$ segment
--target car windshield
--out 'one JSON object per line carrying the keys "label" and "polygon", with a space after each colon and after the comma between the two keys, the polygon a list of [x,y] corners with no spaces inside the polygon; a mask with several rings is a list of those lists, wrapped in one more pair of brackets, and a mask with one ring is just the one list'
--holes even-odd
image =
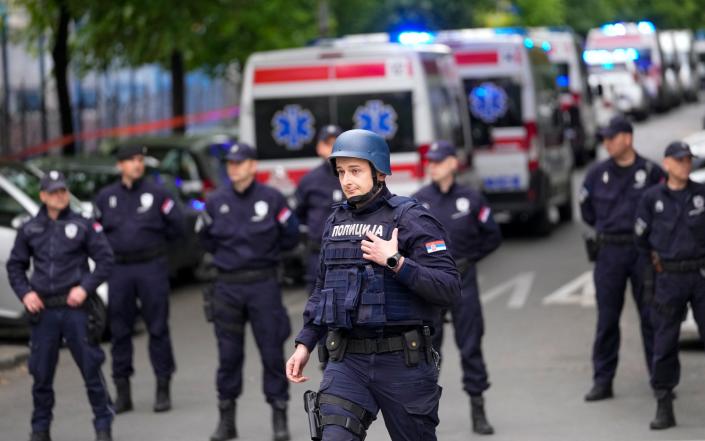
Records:
{"label": "car windshield", "polygon": [[40,178],[34,174],[20,166],[4,165],[0,167],[0,174],[8,180],[35,201],[39,201],[40,182]]}

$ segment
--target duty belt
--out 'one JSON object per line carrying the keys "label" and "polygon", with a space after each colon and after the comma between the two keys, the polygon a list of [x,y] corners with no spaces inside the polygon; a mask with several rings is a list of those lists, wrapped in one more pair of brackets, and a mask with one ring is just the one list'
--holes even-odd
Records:
{"label": "duty belt", "polygon": [[43,297],[41,298],[45,308],[50,309],[64,307],[68,306],[67,301],[69,295],[52,295],[54,296]]}
{"label": "duty belt", "polygon": [[602,233],[598,233],[596,239],[600,244],[621,245],[633,245],[635,241],[634,234],[618,234]]}
{"label": "duty belt", "polygon": [[133,252],[119,253],[115,253],[115,263],[120,264],[129,264],[146,262],[162,256],[166,254],[166,248],[163,244],[159,246]]}
{"label": "duty belt", "polygon": [[266,268],[262,269],[243,270],[227,271],[219,270],[217,278],[218,282],[231,283],[250,283],[264,280],[272,278],[276,280],[277,276],[277,272],[275,268]]}
{"label": "duty belt", "polygon": [[681,273],[698,271],[705,268],[705,258],[701,258],[697,259],[688,260],[672,261],[661,261],[661,266],[665,272]]}
{"label": "duty belt", "polygon": [[404,341],[402,336],[397,336],[395,337],[391,337],[372,339],[348,339],[347,342],[346,352],[356,354],[365,354],[384,353],[400,351],[404,350]]}

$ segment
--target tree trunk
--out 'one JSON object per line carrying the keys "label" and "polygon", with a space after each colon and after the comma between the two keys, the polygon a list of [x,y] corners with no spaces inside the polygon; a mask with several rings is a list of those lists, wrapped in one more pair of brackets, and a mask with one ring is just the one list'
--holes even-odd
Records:
{"label": "tree trunk", "polygon": [[[185,76],[182,52],[175,48],[171,55],[171,68],[172,90],[172,117],[176,118],[185,116],[185,88],[184,84],[185,80]],[[185,133],[186,127],[185,123],[174,125],[173,132],[176,133]]]}
{"label": "tree trunk", "polygon": [[[66,0],[56,0],[59,11],[57,26],[52,51],[52,56],[54,65],[53,69],[56,83],[58,101],[60,114],[62,135],[66,136],[74,134],[73,119],[69,87],[68,86],[68,69],[70,57],[68,46],[70,15]],[[63,147],[63,154],[68,155],[75,154],[76,150],[75,143],[72,141]]]}

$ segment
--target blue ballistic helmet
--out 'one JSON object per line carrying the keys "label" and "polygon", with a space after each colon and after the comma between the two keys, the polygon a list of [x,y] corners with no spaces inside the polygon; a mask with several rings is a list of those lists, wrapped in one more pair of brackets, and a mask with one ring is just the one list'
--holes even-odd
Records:
{"label": "blue ballistic helmet", "polygon": [[379,135],[371,131],[359,129],[352,129],[344,132],[338,136],[334,144],[332,153],[329,159],[335,170],[335,158],[356,158],[369,161],[376,170],[386,175],[391,175],[390,154],[389,147],[385,140]]}

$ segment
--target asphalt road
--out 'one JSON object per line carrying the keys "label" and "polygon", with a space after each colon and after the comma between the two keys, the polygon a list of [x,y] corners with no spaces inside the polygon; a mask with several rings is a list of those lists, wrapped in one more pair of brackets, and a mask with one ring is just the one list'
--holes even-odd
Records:
{"label": "asphalt road", "polygon": [[[595,324],[594,292],[591,288],[588,265],[580,238],[583,227],[578,221],[560,226],[550,237],[538,239],[511,233],[500,249],[479,265],[481,291],[485,307],[486,334],[484,348],[493,387],[486,394],[488,415],[497,432],[490,440],[682,440],[705,439],[705,357],[699,348],[681,351],[682,377],[675,405],[679,427],[663,432],[651,432],[647,426],[655,411],[655,403],[648,382],[638,331],[638,322],[633,302],[627,301],[622,322],[622,347],[613,400],[588,404],[581,399],[591,384],[590,352]],[[182,441],[207,440],[217,421],[214,375],[216,364],[216,347],[212,329],[203,318],[199,285],[179,286],[173,294],[171,323],[178,367],[173,386],[174,411],[161,415],[151,411],[155,383],[147,359],[145,334],[136,338],[136,374],[133,379],[135,411],[115,418],[114,433],[117,440],[165,440]],[[91,416],[80,376],[68,353],[63,351],[56,379],[56,402],[53,440],[77,441],[92,440]],[[452,339],[448,337],[444,349],[445,358],[440,380],[444,389],[440,409],[439,441],[457,441],[480,437],[470,433],[468,400],[461,387],[459,361]],[[248,332],[244,394],[238,402],[237,421],[241,440],[270,440],[270,412],[261,392],[261,366],[253,339]],[[27,440],[31,407],[31,379],[24,368],[0,374],[0,441]],[[636,146],[645,156],[659,160],[665,144],[699,129],[705,109],[700,103],[658,116],[636,126]],[[301,397],[306,388],[316,389],[321,376],[314,361],[307,370],[312,382],[291,387],[290,425],[294,441],[309,439]],[[291,315],[294,332],[299,328],[306,295],[302,289],[287,290],[284,298]],[[369,440],[388,440],[381,416],[369,431]],[[579,186],[585,171],[575,172],[575,189]],[[290,341],[286,347],[287,357],[293,348]]]}

